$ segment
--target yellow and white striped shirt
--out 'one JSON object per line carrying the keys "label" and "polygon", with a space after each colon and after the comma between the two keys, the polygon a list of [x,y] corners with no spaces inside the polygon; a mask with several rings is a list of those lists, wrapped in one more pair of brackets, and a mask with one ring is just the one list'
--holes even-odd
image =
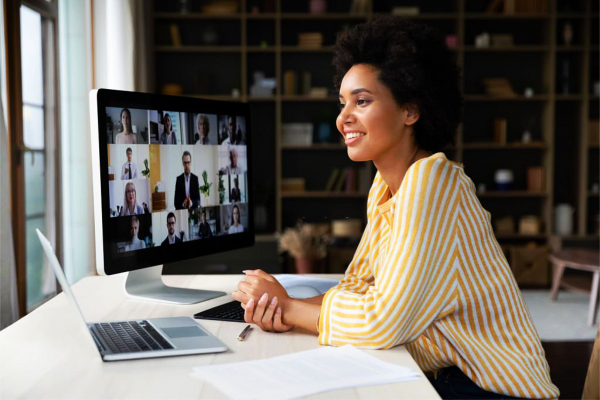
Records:
{"label": "yellow and white striped shirt", "polygon": [[442,152],[416,162],[409,168],[397,193],[389,200],[389,189],[378,172],[370,190],[367,207],[368,223],[353,259],[340,283],[326,293],[322,305],[319,344],[339,346],[349,344],[365,348],[380,349],[404,344],[423,371],[435,371],[448,366],[458,366],[472,381],[485,390],[522,398],[557,398],[560,392],[550,379],[549,368],[538,336],[505,257],[494,235],[488,212],[483,209],[476,196],[474,184],[459,165],[448,160]]}

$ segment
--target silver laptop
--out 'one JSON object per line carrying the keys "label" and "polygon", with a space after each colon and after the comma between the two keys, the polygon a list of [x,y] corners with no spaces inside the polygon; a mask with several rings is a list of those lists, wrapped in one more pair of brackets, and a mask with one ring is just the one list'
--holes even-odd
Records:
{"label": "silver laptop", "polygon": [[87,323],[72,292],[49,240],[36,228],[39,239],[59,282],[69,301],[76,309],[83,323],[83,327],[90,333],[99,351],[103,361],[113,361],[197,354],[222,352],[227,350],[226,345],[202,327],[191,317],[181,317],[140,319],[124,321],[91,323]]}

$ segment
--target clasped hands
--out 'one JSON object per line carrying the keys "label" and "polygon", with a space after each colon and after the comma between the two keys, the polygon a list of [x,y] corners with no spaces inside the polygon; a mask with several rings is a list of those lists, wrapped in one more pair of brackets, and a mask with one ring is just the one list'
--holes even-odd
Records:
{"label": "clasped hands", "polygon": [[293,328],[293,325],[288,325],[283,323],[283,312],[288,301],[291,300],[284,287],[271,275],[259,269],[244,271],[246,278],[238,284],[238,290],[232,293],[232,297],[236,300],[241,302],[242,306],[245,310],[245,321],[249,323],[254,323],[264,331],[273,332],[285,332]]}

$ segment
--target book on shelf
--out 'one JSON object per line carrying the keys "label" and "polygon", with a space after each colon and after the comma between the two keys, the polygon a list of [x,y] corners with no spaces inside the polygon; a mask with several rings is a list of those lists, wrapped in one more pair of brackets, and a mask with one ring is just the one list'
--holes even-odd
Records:
{"label": "book on shelf", "polygon": [[171,24],[170,27],[171,42],[173,46],[182,46],[182,44],[179,26],[176,24]]}
{"label": "book on shelf", "polygon": [[303,48],[318,48],[322,47],[323,43],[323,34],[319,32],[309,32],[305,33],[298,33],[298,47]]}
{"label": "book on shelf", "polygon": [[347,169],[343,169],[341,170],[340,171],[340,175],[337,180],[333,189],[334,192],[342,192],[347,178]]}
{"label": "book on shelf", "polygon": [[303,95],[309,95],[311,90],[311,73],[308,71],[302,71],[300,76],[301,78],[301,87],[300,87],[302,96]]}
{"label": "book on shelf", "polygon": [[503,118],[494,118],[494,142],[500,144],[505,145],[507,142],[507,119]]}
{"label": "book on shelf", "polygon": [[343,192],[351,194],[360,193],[368,193],[371,183],[371,178],[368,169],[365,167],[347,167],[345,168],[334,168],[329,177],[325,190],[329,192]]}
{"label": "book on shelf", "polygon": [[296,75],[295,71],[291,70],[287,70],[284,74],[284,94],[287,95],[292,95],[296,94]]}
{"label": "book on shelf", "polygon": [[350,167],[346,168],[346,176],[345,189],[346,193],[350,193],[352,194],[357,192],[357,169],[353,167]]}
{"label": "book on shelf", "polygon": [[335,185],[340,173],[340,171],[338,168],[334,168],[331,173],[328,180],[325,190],[328,191],[333,191]]}

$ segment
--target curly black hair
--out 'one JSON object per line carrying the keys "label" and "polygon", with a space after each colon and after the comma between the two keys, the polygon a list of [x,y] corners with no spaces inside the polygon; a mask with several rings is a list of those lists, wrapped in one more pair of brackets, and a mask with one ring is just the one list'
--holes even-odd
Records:
{"label": "curly black hair", "polygon": [[335,45],[333,62],[336,72],[334,79],[335,86],[339,90],[343,77],[351,67],[357,64],[369,64],[379,70],[379,80],[390,89],[396,102],[401,106],[413,104],[419,108],[420,118],[414,126],[416,143],[420,148],[433,152],[439,151],[448,145],[454,144],[456,130],[461,119],[462,105],[462,97],[459,86],[460,74],[459,69],[441,34],[431,27],[398,17],[388,16],[377,16],[372,21],[358,25],[339,34]]}

